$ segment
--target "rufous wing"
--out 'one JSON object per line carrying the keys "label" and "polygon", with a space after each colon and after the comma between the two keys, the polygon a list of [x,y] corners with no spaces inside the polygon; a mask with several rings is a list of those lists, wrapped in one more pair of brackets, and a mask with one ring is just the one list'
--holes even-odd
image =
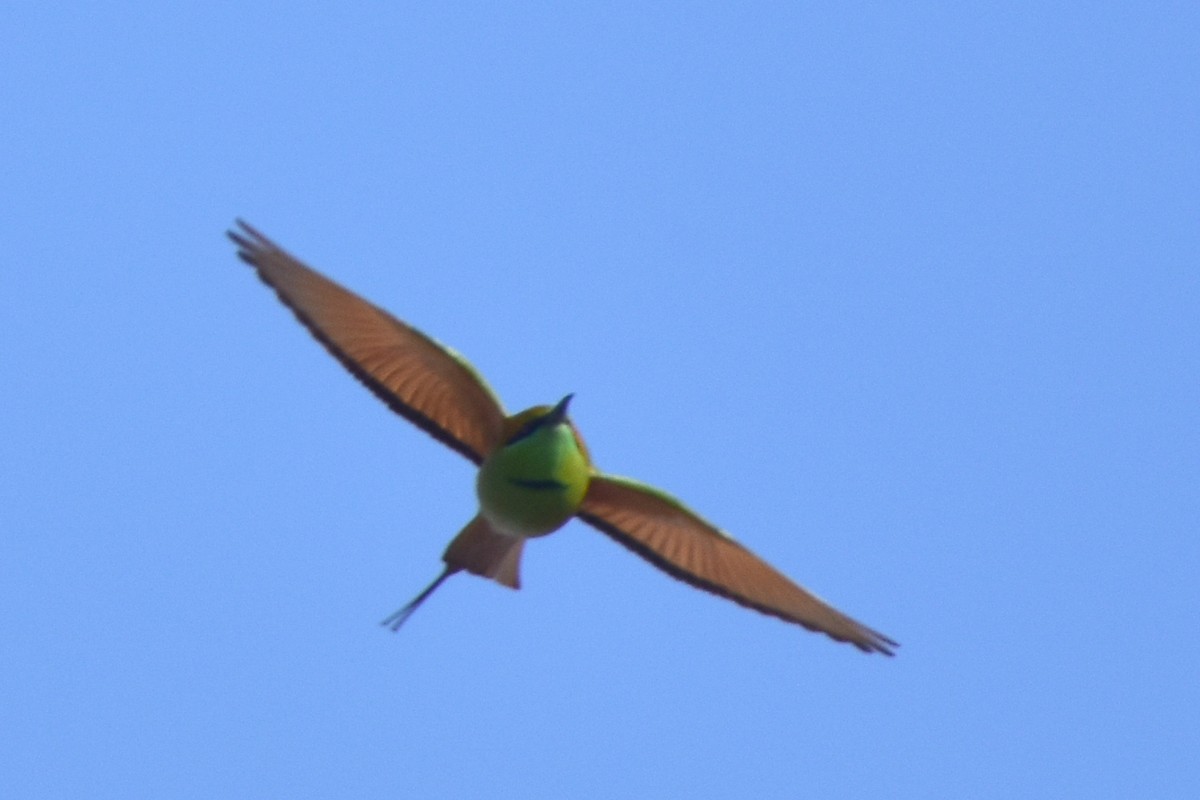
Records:
{"label": "rufous wing", "polygon": [[892,655],[898,643],[845,615],[795,583],[675,499],[651,487],[629,479],[605,475],[595,475],[577,516],[677,579],[740,604],[854,645],[863,651]]}
{"label": "rufous wing", "polygon": [[498,399],[479,374],[459,355],[302,263],[246,223],[238,219],[238,230],[227,233],[239,249],[239,258],[251,265],[317,340],[361,382],[393,410],[477,464],[499,443],[505,414]]}

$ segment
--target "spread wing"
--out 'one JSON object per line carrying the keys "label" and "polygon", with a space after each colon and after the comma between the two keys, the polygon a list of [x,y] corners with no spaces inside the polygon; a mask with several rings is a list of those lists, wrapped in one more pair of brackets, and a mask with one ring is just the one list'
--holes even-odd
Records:
{"label": "spread wing", "polygon": [[238,221],[239,230],[228,232],[242,260],[251,265],[308,330],[350,373],[395,411],[437,439],[478,464],[499,443],[504,416],[500,401],[479,374],[459,355],[303,264],[242,220]]}
{"label": "spread wing", "polygon": [[595,475],[577,516],[677,579],[740,604],[854,645],[863,651],[892,655],[896,642],[846,616],[795,583],[670,496],[638,482],[613,476]]}

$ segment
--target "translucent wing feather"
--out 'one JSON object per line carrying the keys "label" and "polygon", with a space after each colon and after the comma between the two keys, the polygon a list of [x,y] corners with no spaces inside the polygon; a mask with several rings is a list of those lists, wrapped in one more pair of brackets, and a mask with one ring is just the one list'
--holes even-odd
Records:
{"label": "translucent wing feather", "polygon": [[595,475],[578,515],[583,520],[679,580],[761,612],[854,645],[863,651],[892,655],[896,642],[848,617],[799,586],[718,529],[712,526],[672,497],[639,482],[613,476]]}
{"label": "translucent wing feather", "polygon": [[469,364],[454,352],[303,264],[250,226],[239,220],[239,230],[227,234],[239,248],[238,257],[255,268],[260,278],[269,285],[322,345],[370,390],[396,412],[479,465],[500,440],[504,414],[499,399]]}

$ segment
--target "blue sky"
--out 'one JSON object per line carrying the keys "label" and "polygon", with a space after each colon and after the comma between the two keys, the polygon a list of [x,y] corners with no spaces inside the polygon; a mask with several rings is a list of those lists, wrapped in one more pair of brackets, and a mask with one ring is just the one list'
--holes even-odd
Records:
{"label": "blue sky", "polygon": [[[13,798],[85,798],[1196,797],[1200,472],[1200,13],[1193,4],[606,4],[309,5],[10,4],[0,11],[0,100],[4,113],[0,384],[0,622],[1,783]],[[897,659],[874,658],[682,586],[579,523],[527,548],[522,592],[463,576],[448,582],[396,637],[376,625],[435,576],[442,547],[475,511],[470,464],[394,416],[343,372],[236,259],[222,231],[241,215],[313,265],[471,357],[513,410],[576,393],[572,411],[600,467],[664,486],[818,594],[904,644]]]}

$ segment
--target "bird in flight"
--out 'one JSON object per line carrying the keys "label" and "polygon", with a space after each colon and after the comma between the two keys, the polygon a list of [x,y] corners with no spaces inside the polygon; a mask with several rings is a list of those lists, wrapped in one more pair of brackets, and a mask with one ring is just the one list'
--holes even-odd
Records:
{"label": "bird in flight", "polygon": [[462,570],[519,589],[519,565],[525,541],[555,532],[575,516],[679,580],[742,605],[852,645],[865,652],[893,655],[897,642],[847,616],[799,586],[669,494],[634,480],[597,471],[568,413],[571,394],[552,406],[535,406],[509,417],[493,390],[463,357],[302,263],[242,220],[228,235],[246,262],[322,345],[389,408],[476,464],[479,511],[446,547],[442,572],[418,596],[382,623],[396,630],[449,577]]}

